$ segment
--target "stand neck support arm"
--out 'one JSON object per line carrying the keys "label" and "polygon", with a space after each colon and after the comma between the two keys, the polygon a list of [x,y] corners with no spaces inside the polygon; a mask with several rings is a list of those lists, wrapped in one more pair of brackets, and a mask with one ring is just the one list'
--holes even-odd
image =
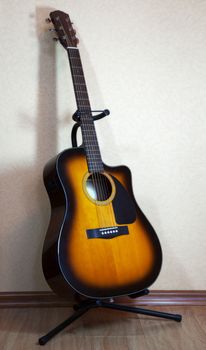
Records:
{"label": "stand neck support arm", "polygon": [[[77,142],[77,131],[78,129],[81,125],[81,112],[78,110],[73,114],[72,119],[76,122],[74,125],[72,129],[71,136],[72,143],[72,147],[78,147]],[[95,121],[103,118],[109,115],[110,113],[111,112],[107,109],[103,110],[94,110],[90,112],[94,113],[98,113],[99,114],[93,115],[93,120]]]}

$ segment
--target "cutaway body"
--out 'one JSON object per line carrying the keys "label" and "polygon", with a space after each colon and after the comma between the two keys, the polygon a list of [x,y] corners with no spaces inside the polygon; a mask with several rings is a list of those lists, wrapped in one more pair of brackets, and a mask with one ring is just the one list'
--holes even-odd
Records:
{"label": "cutaway body", "polygon": [[[126,166],[112,167],[104,165],[104,173],[93,175],[89,174],[84,148],[73,148],[63,152],[47,164],[44,171],[44,180],[51,204],[51,217],[45,241],[43,253],[43,269],[46,280],[55,293],[66,296],[71,288],[80,294],[94,298],[102,298],[132,294],[150,286],[158,276],[162,261],[162,252],[156,233],[138,206],[133,195],[130,170]],[[100,192],[93,196],[92,191],[96,189],[96,182]]]}

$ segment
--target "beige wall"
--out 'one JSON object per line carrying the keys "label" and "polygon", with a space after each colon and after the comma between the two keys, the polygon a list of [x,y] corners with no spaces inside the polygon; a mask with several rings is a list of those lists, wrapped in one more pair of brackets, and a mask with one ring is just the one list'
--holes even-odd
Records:
{"label": "beige wall", "polygon": [[1,219],[0,232],[0,291],[48,290],[41,269],[41,252],[49,217],[49,204],[42,181],[42,170],[48,159],[70,145],[71,116],[75,109],[75,103],[66,53],[60,45],[53,42],[46,30],[44,19],[51,9],[60,9],[69,13],[76,27],[80,41],[80,49],[93,108],[109,108],[112,116],[98,122],[97,128],[104,161],[110,165],[126,164],[132,169],[134,192],[139,204],[155,228],[162,244],[164,259],[162,271],[152,288],[159,289],[206,289],[206,163],[205,159],[206,147],[206,21],[206,3],[199,0],[160,0],[154,1],[124,0],[70,0],[40,1],[2,1],[0,14],[1,36],[0,74],[1,78],[0,107],[0,136],[1,144],[0,191],[1,195],[0,206]]}

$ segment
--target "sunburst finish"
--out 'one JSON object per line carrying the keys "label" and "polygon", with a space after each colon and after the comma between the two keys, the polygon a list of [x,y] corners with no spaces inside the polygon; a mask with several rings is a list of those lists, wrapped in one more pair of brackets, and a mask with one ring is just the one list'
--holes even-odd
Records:
{"label": "sunburst finish", "polygon": [[[54,269],[58,271],[57,276],[52,276],[49,280],[59,276],[66,284],[70,285],[80,293],[94,297],[104,297],[117,295],[130,294],[147,287],[154,281],[159,272],[161,264],[161,250],[158,239],[153,229],[136,204],[137,219],[131,224],[123,223],[128,226],[129,234],[109,239],[98,238],[92,239],[87,238],[86,230],[95,228],[119,226],[116,222],[112,202],[106,205],[95,205],[86,195],[83,187],[85,175],[88,171],[86,159],[83,148],[66,150],[45,168],[44,179],[50,197],[53,210],[51,221],[60,222],[54,233],[53,225],[49,227],[45,243],[43,261],[47,261],[44,266],[45,276],[51,275],[50,267],[56,263],[59,266]],[[130,178],[130,170],[126,167],[111,167],[105,166],[105,172],[117,179],[129,193],[134,201]],[[53,246],[56,250],[48,265],[48,252],[51,248],[50,238],[53,237]],[[56,190],[61,191],[62,195],[57,197],[53,196]],[[55,183],[56,188],[50,189],[50,183]]]}

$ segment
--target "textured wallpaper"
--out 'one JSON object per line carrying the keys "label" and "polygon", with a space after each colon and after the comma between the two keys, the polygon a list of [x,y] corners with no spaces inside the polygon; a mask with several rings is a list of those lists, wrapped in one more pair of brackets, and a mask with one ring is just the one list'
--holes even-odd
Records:
{"label": "textured wallpaper", "polygon": [[163,265],[159,277],[151,288],[157,289],[206,289],[206,147],[206,3],[199,0],[160,0],[154,1],[124,0],[67,0],[45,1],[2,1],[0,7],[1,44],[0,49],[0,152],[1,156],[0,177],[0,271],[0,291],[43,290],[48,289],[41,270],[41,253],[50,214],[49,202],[42,182],[42,173],[45,163],[63,149],[71,147],[70,134],[73,123],[71,117],[76,108],[67,55],[62,46],[52,40],[52,34],[46,30],[50,27],[44,20],[50,11],[58,9],[69,13],[77,31],[80,42],[79,46],[91,102],[93,109],[110,108],[111,116],[98,122],[96,126],[103,159],[109,165],[127,164],[132,171],[134,192],[138,203],[156,230],[163,249]]}

